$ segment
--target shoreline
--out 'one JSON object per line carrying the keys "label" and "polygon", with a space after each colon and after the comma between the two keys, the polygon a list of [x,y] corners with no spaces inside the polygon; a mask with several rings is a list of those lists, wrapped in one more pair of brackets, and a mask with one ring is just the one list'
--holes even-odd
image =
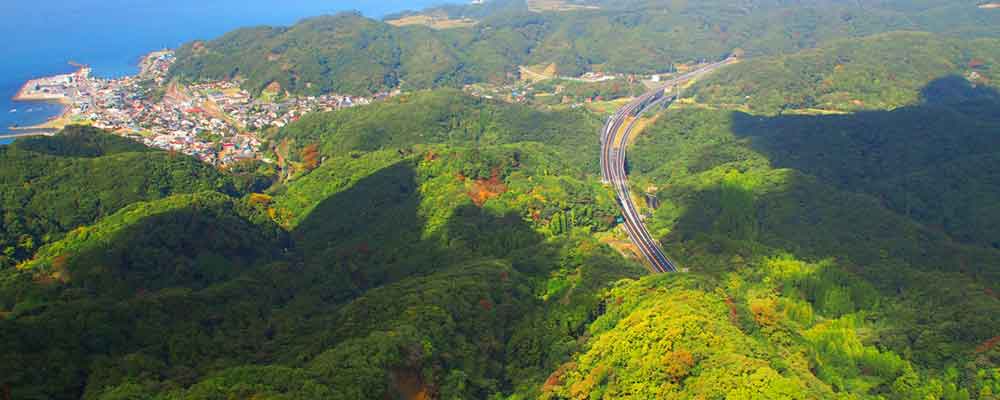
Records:
{"label": "shoreline", "polygon": [[89,76],[91,67],[70,61],[69,64],[77,68],[76,72],[32,79],[24,83],[12,99],[14,103],[42,103],[57,104],[61,106],[62,110],[56,115],[49,118],[44,122],[28,126],[10,126],[5,128],[13,133],[20,131],[45,130],[57,130],[61,129],[67,125],[72,112],[73,101],[65,95],[28,94],[30,86],[42,80],[64,75],[80,76],[79,75]]}
{"label": "shoreline", "polygon": [[[43,130],[53,130],[57,131],[71,124],[72,110],[74,104],[73,100],[64,95],[34,94],[28,94],[32,84],[37,84],[41,81],[61,76],[72,76],[88,78],[92,75],[93,71],[89,65],[80,63],[71,60],[67,63],[77,69],[73,72],[30,79],[21,86],[11,100],[16,103],[40,103],[59,104],[63,109],[57,114],[40,123],[28,126],[9,126],[5,129],[12,133],[20,131]],[[147,53],[139,57],[135,64],[141,74],[146,63],[151,59],[170,52],[169,48],[164,48]],[[4,131],[0,131],[1,137]]]}
{"label": "shoreline", "polygon": [[4,140],[15,139],[19,138],[41,136],[46,136],[50,137],[55,135],[58,132],[50,129],[36,129],[30,131],[15,133],[0,133],[0,140]]}
{"label": "shoreline", "polygon": [[[18,103],[40,103],[57,104],[62,107],[61,111],[56,115],[50,117],[45,121],[37,124],[26,126],[9,126],[5,129],[13,133],[20,131],[41,130],[58,130],[68,125],[68,120],[71,116],[72,110],[72,102],[65,98],[39,98],[28,96],[19,96],[14,97],[12,100]],[[0,131],[0,137],[4,137],[4,133]]]}

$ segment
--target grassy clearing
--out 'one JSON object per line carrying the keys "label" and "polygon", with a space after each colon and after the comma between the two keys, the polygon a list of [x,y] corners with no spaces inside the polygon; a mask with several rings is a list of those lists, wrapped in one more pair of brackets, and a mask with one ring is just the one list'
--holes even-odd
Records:
{"label": "grassy clearing", "polygon": [[453,19],[446,16],[432,15],[424,15],[422,14],[409,16],[393,20],[386,21],[388,24],[399,27],[404,26],[418,25],[425,26],[438,30],[471,27],[477,25],[478,21],[468,18],[463,18]]}
{"label": "grassy clearing", "polygon": [[545,64],[529,66],[519,66],[520,75],[521,81],[532,82],[539,82],[554,79],[557,77],[558,70],[556,64],[553,63],[549,64]]}
{"label": "grassy clearing", "polygon": [[529,9],[534,12],[558,12],[584,10],[596,10],[601,8],[599,6],[573,4],[563,0],[529,0],[527,1]]}
{"label": "grassy clearing", "polygon": [[602,115],[610,115],[632,100],[629,98],[622,98],[608,101],[594,102],[586,104],[586,108],[590,111]]}

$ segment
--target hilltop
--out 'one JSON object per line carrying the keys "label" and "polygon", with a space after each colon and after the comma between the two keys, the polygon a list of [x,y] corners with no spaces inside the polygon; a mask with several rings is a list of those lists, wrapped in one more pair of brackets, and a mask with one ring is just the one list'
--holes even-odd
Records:
{"label": "hilltop", "polygon": [[[811,50],[786,56],[750,60],[702,82],[694,91],[698,102],[725,104],[740,107],[750,112],[772,114],[787,111],[806,110],[834,112],[892,109],[924,102],[941,104],[974,100],[978,96],[987,96],[1000,83],[1000,40],[989,38],[965,40],[922,32],[892,32],[854,40],[839,41]],[[981,89],[962,90],[961,86],[951,89],[943,79],[932,86],[932,80],[951,76]],[[972,98],[956,98],[956,96],[972,96]]]}
{"label": "hilltop", "polygon": [[[189,43],[179,49],[171,75],[187,80],[245,78],[247,88],[258,93],[273,83],[292,93],[319,94],[323,93],[368,94],[393,88],[422,89],[482,82],[505,82],[516,80],[520,66],[555,64],[561,75],[574,77],[589,71],[608,71],[626,73],[659,73],[681,63],[722,57],[738,49],[750,56],[789,54],[835,40],[898,30],[926,31],[966,38],[1000,36],[1000,15],[980,12],[974,1],[950,2],[946,5],[926,6],[895,2],[849,3],[821,0],[793,4],[777,1],[734,3],[728,1],[684,2],[662,0],[626,2],[533,2],[535,10],[521,0],[499,0],[480,5],[450,6],[386,17],[388,21],[399,21],[404,18],[464,22],[448,29],[433,29],[417,24],[389,24],[350,13],[308,19],[290,27],[263,27],[237,30],[214,40]],[[571,10],[549,11],[552,7]]]}
{"label": "hilltop", "polygon": [[209,190],[232,193],[237,190],[233,180],[213,168],[193,158],[150,149],[137,142],[104,133],[96,129],[84,127],[70,127],[54,138],[23,138],[7,146],[0,147],[0,158],[4,166],[0,171],[0,187],[3,193],[0,205],[4,218],[0,228],[0,268],[5,268],[29,258],[43,244],[56,240],[63,234],[78,227],[91,224],[134,202],[158,199],[177,193],[190,193]]}
{"label": "hilltop", "polygon": [[421,91],[401,96],[373,106],[309,115],[277,132],[270,140],[279,144],[285,160],[301,162],[306,148],[312,144],[320,156],[334,156],[369,151],[393,149],[407,151],[420,144],[447,144],[474,147],[484,147],[528,141],[544,143],[589,172],[597,171],[598,142],[593,135],[600,127],[600,118],[579,110],[542,111],[523,105],[515,105],[471,96],[450,88],[433,91]]}

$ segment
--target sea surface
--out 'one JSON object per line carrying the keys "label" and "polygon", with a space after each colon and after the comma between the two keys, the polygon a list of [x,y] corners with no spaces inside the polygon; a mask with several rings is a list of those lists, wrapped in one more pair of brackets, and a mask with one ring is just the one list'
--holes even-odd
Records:
{"label": "sea surface", "polygon": [[[13,125],[26,126],[41,123],[61,113],[62,107],[55,104],[31,102],[15,102],[11,99],[26,81],[34,78],[75,71],[69,61],[90,65],[97,76],[116,77],[137,73],[137,61],[143,55],[155,50],[176,47],[189,40],[215,38],[235,28],[258,25],[289,25],[305,17],[355,10],[374,18],[380,18],[386,14],[409,9],[420,9],[438,4],[465,2],[441,0],[101,0],[0,0],[0,38],[5,38],[0,50],[0,112],[0,135]],[[0,145],[7,141],[0,138]]]}

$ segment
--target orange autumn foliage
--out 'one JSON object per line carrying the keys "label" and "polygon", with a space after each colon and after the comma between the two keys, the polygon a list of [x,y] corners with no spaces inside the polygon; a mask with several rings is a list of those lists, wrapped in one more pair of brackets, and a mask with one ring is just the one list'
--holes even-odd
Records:
{"label": "orange autumn foliage", "polygon": [[669,352],[663,356],[661,361],[665,374],[671,378],[675,382],[679,382],[689,375],[691,370],[695,364],[694,356],[688,351],[682,349]]}
{"label": "orange autumn foliage", "polygon": [[577,364],[573,362],[569,362],[562,365],[558,368],[548,377],[543,385],[542,390],[544,392],[553,392],[557,387],[562,385],[567,372],[576,368]]}
{"label": "orange autumn foliage", "polygon": [[989,351],[1000,344],[1000,336],[996,336],[986,341],[977,347],[975,351],[977,353],[984,353]]}
{"label": "orange autumn foliage", "polygon": [[750,306],[750,310],[755,321],[760,325],[766,327],[771,327],[776,325],[779,321],[779,317],[776,309],[776,305],[773,299],[762,299],[751,301]]}
{"label": "orange autumn foliage", "polygon": [[483,180],[482,179],[474,181],[472,188],[468,194],[476,206],[481,207],[489,200],[499,196],[507,191],[507,187],[500,178],[498,169],[494,168],[491,172],[491,178]]}
{"label": "orange autumn foliage", "polygon": [[319,166],[320,161],[320,157],[318,148],[318,144],[310,144],[303,149],[300,155],[303,163],[304,168],[308,170],[312,170]]}
{"label": "orange autumn foliage", "polygon": [[586,378],[574,384],[570,388],[570,392],[573,398],[581,400],[588,399],[591,392],[596,388],[606,381],[612,370],[607,366],[602,364],[591,370]]}

